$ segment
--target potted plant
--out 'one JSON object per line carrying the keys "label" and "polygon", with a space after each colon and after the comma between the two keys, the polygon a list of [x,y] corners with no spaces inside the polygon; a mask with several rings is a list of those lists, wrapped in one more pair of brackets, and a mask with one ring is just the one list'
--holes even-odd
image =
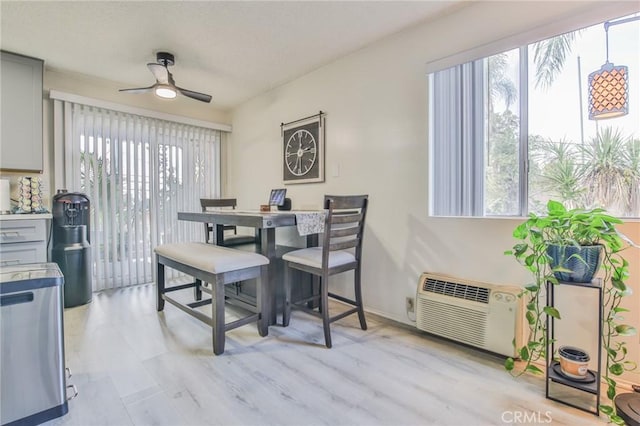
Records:
{"label": "potted plant", "polygon": [[550,265],[557,279],[563,281],[587,283],[591,282],[600,265],[603,249],[606,247],[615,251],[623,246],[623,241],[615,226],[623,222],[619,219],[606,214],[604,209],[583,210],[579,209],[567,210],[562,203],[555,201],[548,201],[547,208],[546,225],[543,229],[545,240],[547,244],[547,252],[550,257]]}
{"label": "potted plant", "polygon": [[[567,210],[561,202],[548,201],[546,216],[530,214],[526,221],[516,227],[512,235],[518,240],[511,250],[504,251],[506,255],[514,256],[532,275],[533,281],[526,286],[520,296],[526,300],[526,320],[529,326],[529,338],[521,348],[515,348],[524,365],[518,369],[513,358],[505,360],[505,369],[515,376],[526,373],[543,374],[536,363],[547,358],[546,350],[549,339],[546,326],[547,315],[561,320],[561,314],[555,307],[547,306],[545,297],[550,285],[557,285],[564,280],[585,280],[585,277],[577,277],[577,273],[587,271],[594,265],[599,272],[603,288],[603,303],[602,344],[606,360],[601,379],[607,384],[607,396],[613,403],[601,405],[599,409],[617,424],[624,424],[623,419],[616,415],[613,401],[616,394],[616,382],[613,377],[635,368],[635,363],[626,360],[626,343],[618,337],[634,335],[637,331],[633,327],[619,322],[623,320],[621,314],[628,310],[620,306],[622,298],[632,293],[626,282],[629,276],[628,261],[621,256],[621,251],[634,244],[616,230],[616,226],[621,220],[606,214],[603,209],[584,210],[580,209]],[[584,252],[584,246],[592,247]]]}

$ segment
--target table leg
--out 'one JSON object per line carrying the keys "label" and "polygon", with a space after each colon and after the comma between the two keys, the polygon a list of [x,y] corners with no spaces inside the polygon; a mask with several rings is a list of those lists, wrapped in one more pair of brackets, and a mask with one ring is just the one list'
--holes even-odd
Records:
{"label": "table leg", "polygon": [[219,355],[224,352],[225,342],[225,309],[224,286],[220,278],[216,277],[214,283],[211,283],[212,287],[212,331],[213,351],[215,355]]}
{"label": "table leg", "polygon": [[261,230],[261,254],[268,258],[270,260],[268,277],[267,288],[270,295],[269,300],[271,305],[270,310],[270,314],[269,325],[273,325],[277,322],[276,318],[277,308],[277,290],[276,292],[277,284],[276,245],[275,228],[265,228]]}
{"label": "table leg", "polygon": [[[311,277],[309,281],[310,291],[310,295],[314,295],[319,294],[320,284],[320,277],[316,275],[311,274]],[[319,243],[319,238],[318,234],[310,234],[306,238],[307,247],[317,247]],[[308,308],[312,309],[318,307],[318,304],[312,300],[307,303]]]}
{"label": "table leg", "polygon": [[256,297],[257,297],[257,306],[260,307],[260,317],[258,321],[258,328],[260,336],[264,337],[268,335],[268,328],[270,321],[271,294],[269,294],[269,290],[267,287],[269,276],[269,268],[267,264],[260,267],[261,275],[258,279],[258,285]]}
{"label": "table leg", "polygon": [[224,225],[222,224],[217,224],[214,226],[213,239],[213,243],[216,245],[223,245],[224,239]]}

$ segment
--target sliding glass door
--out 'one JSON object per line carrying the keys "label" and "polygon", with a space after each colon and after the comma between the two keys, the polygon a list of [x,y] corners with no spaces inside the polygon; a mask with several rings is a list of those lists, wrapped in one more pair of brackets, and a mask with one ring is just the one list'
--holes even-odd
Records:
{"label": "sliding glass door", "polygon": [[153,249],[156,245],[169,242],[203,240],[203,231],[199,224],[177,221],[177,211],[200,210],[199,199],[219,196],[219,169],[220,131],[182,124],[78,104],[71,104],[66,138],[66,181],[69,189],[87,194],[91,202],[92,259],[94,268],[94,290],[152,282],[154,278]]}

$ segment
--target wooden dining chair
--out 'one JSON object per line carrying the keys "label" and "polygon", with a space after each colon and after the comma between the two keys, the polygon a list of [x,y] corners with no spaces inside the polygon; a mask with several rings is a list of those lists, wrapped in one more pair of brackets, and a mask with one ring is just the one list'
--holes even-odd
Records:
{"label": "wooden dining chair", "polygon": [[[284,285],[285,289],[285,303],[283,317],[283,326],[289,325],[291,309],[298,309],[323,319],[325,343],[328,348],[332,347],[330,331],[330,323],[357,312],[362,330],[367,329],[362,303],[361,288],[361,266],[363,233],[368,202],[368,195],[343,196],[325,195],[324,206],[327,212],[322,246],[302,249],[289,252],[284,255],[285,269]],[[293,268],[320,277],[319,294],[295,302],[291,300],[292,286],[292,272]],[[350,270],[354,270],[354,285],[355,301],[328,291],[329,277]],[[330,297],[354,307],[330,317],[328,302]]]}
{"label": "wooden dining chair", "polygon": [[[259,241],[258,231],[253,235],[238,234],[236,226],[230,225],[224,225],[223,230],[222,241],[218,241],[218,245],[225,246],[236,246],[246,244],[253,244]],[[234,198],[227,198],[213,199],[201,198],[200,202],[203,213],[204,212],[211,208],[226,208],[235,209],[237,205],[237,200]],[[209,223],[205,223],[205,243],[213,243],[214,239],[215,225]],[[227,233],[226,231],[231,231],[231,233]]]}

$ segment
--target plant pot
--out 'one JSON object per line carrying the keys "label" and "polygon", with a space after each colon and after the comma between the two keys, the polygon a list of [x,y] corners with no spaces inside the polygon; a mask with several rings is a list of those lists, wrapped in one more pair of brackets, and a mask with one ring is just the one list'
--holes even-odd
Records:
{"label": "plant pot", "polygon": [[600,265],[600,261],[602,245],[584,246],[574,246],[548,245],[547,252],[551,259],[550,264],[552,268],[562,267],[572,272],[554,272],[554,276],[560,281],[571,282],[587,283],[591,282]]}
{"label": "plant pot", "polygon": [[560,367],[563,374],[570,378],[579,379],[584,379],[588,373],[588,363],[590,359],[589,355],[583,350],[578,348],[567,346],[559,347]]}

